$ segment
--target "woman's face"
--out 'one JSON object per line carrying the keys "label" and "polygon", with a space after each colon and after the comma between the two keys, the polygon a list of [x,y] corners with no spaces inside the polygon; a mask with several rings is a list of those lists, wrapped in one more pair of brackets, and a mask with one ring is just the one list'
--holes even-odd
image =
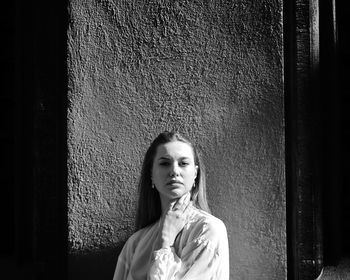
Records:
{"label": "woman's face", "polygon": [[188,144],[180,141],[174,141],[159,145],[153,162],[152,173],[152,181],[158,191],[163,202],[173,200],[179,198],[190,191],[194,183],[197,173],[197,166],[195,165],[193,151],[192,147]]}

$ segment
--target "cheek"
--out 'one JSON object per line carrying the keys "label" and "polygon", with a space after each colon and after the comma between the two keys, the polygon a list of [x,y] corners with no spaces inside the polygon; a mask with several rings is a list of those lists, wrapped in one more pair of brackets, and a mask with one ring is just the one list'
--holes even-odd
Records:
{"label": "cheek", "polygon": [[154,181],[158,181],[163,179],[161,178],[165,176],[164,175],[162,171],[156,168],[155,167],[152,171],[152,180]]}
{"label": "cheek", "polygon": [[195,170],[190,170],[192,171],[188,172],[187,176],[187,180],[192,182],[193,181],[195,180],[196,174]]}

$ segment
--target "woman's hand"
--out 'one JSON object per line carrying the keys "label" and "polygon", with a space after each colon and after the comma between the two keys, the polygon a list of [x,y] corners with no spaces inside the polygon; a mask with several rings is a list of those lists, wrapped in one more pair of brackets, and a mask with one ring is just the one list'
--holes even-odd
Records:
{"label": "woman's hand", "polygon": [[160,248],[165,248],[173,245],[177,236],[181,231],[185,225],[187,221],[188,215],[188,207],[190,204],[190,193],[187,193],[174,203],[170,204],[168,209],[161,219],[161,228],[159,244]]}

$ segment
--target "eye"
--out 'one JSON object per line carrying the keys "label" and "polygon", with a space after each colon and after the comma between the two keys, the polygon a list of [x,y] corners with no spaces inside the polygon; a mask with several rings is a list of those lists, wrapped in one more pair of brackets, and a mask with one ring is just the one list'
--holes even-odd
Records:
{"label": "eye", "polygon": [[183,161],[178,164],[183,167],[184,167],[189,165],[190,163],[186,161]]}
{"label": "eye", "polygon": [[166,161],[163,161],[158,164],[161,166],[169,166],[170,163]]}

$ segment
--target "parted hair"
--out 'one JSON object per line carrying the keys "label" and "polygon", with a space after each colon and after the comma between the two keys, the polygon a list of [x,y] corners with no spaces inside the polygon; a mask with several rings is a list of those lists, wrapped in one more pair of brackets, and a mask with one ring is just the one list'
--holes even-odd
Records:
{"label": "parted hair", "polygon": [[178,141],[186,143],[192,148],[194,157],[195,165],[198,165],[197,174],[194,186],[191,191],[191,199],[194,206],[209,213],[210,213],[207,201],[206,194],[205,167],[198,151],[192,142],[177,132],[173,132],[164,131],[157,136],[151,144],[146,153],[143,161],[140,179],[139,180],[138,188],[139,196],[136,220],[136,230],[138,230],[154,223],[161,217],[161,203],[159,194],[156,188],[152,188],[152,171],[154,159],[157,151],[158,146],[169,142]]}

